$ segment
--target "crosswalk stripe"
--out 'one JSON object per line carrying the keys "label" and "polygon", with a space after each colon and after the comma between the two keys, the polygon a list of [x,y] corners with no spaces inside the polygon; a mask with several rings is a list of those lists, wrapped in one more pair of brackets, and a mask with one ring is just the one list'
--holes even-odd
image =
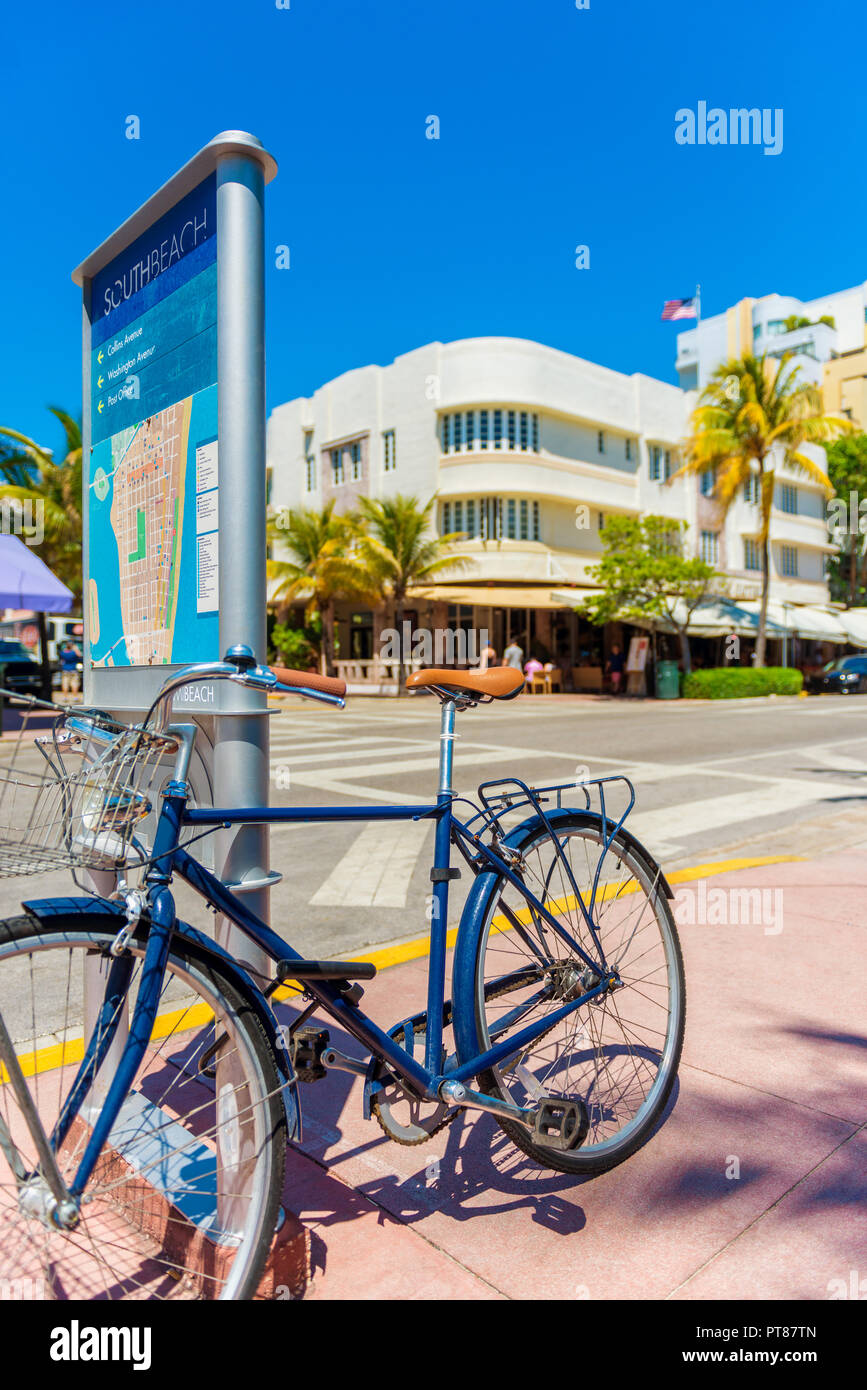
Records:
{"label": "crosswalk stripe", "polygon": [[312,906],[368,906],[405,908],[411,876],[430,829],[430,822],[404,822],[396,824],[372,824],[365,827],[310,900]]}
{"label": "crosswalk stripe", "polygon": [[670,807],[644,812],[636,809],[629,819],[629,828],[651,851],[658,852],[662,841],[669,855],[675,848],[670,841],[671,836],[689,836],[730,825],[741,825],[759,818],[765,818],[826,799],[838,799],[844,792],[838,784],[798,779],[781,779],[771,785],[725,795],[681,803]]}

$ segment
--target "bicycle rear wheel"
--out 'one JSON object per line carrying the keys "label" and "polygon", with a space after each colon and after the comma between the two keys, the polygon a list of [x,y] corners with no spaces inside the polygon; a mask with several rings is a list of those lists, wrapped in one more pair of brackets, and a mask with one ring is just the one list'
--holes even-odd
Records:
{"label": "bicycle rear wheel", "polygon": [[[275,1228],[284,1173],[286,1134],[281,1078],[269,1040],[255,1009],[207,953],[177,935],[172,945],[153,1034],[132,1087],[81,1198],[80,1223],[72,1230],[59,1230],[22,1200],[22,1183],[40,1181],[35,1147],[8,1081],[0,1065],[0,1253],[0,1289],[13,1288],[17,1297],[53,1299],[246,1299],[254,1295]],[[0,1006],[45,1133],[51,1135],[84,1055],[83,980],[85,963],[106,956],[114,935],[101,917],[84,918],[62,929],[23,916],[0,923]],[[67,1185],[72,1182],[88,1139],[102,1080],[101,1071],[58,1151],[59,1167]],[[134,1007],[145,943],[144,933],[131,941],[132,973],[125,1002]]]}
{"label": "bicycle rear wheel", "polygon": [[[553,814],[557,846],[541,820],[534,821],[516,846],[522,854],[524,883],[593,961],[599,957],[561,856],[567,859],[586,906],[600,859],[601,869],[592,919],[610,968],[619,971],[622,987],[578,1008],[479,1079],[480,1088],[524,1108],[545,1100],[575,1101],[583,1115],[586,1132],[578,1147],[560,1150],[536,1143],[534,1134],[515,1121],[499,1121],[513,1142],[542,1166],[566,1172],[591,1175],[604,1172],[634,1154],[650,1138],[672,1090],[682,1047],[685,1018],[685,988],[682,959],[674,921],[658,870],[636,841],[619,832],[606,851],[599,816],[579,811]],[[592,972],[509,881],[489,872],[477,881],[476,934],[458,942],[455,976],[456,1023],[463,1062],[552,1013],[593,986]]]}

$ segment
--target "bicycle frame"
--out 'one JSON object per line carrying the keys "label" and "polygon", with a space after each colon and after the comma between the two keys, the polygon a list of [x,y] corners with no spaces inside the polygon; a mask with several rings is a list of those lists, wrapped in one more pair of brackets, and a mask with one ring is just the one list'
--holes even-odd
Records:
{"label": "bicycle frame", "polygon": [[[235,824],[272,824],[310,822],[433,820],[435,825],[425,1056],[423,1065],[328,980],[303,980],[303,990],[372,1055],[384,1060],[418,1098],[439,1101],[444,1081],[466,1082],[504,1060],[555,1024],[609,989],[612,977],[582,896],[569,868],[569,877],[600,958],[595,961],[521,879],[513,864],[453,814],[454,793],[451,787],[456,702],[444,700],[441,720],[439,790],[435,801],[421,806],[190,808],[187,803],[189,789],[185,779],[193,737],[191,726],[171,726],[181,738],[182,749],[173,779],[165,789],[146,876],[149,928],[140,987],[127,1042],[69,1192],[78,1197],[83,1191],[128,1092],[151,1035],[176,918],[170,882],[176,874],[275,962],[290,962],[304,959],[178,841],[185,828],[225,828]],[[597,985],[488,1048],[485,1052],[442,1072],[449,879],[458,875],[451,865],[451,845],[456,844],[476,872],[495,872],[517,888],[527,904],[597,976]],[[82,1101],[85,1088],[80,1070],[58,1124],[65,1134]],[[95,1071],[92,1045],[86,1052],[91,1077]],[[105,1034],[100,1049],[104,1056],[113,1034]]]}

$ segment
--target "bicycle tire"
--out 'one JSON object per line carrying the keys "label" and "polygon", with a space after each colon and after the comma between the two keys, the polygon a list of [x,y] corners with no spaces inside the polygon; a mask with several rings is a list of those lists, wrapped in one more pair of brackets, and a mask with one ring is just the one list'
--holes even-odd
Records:
{"label": "bicycle tire", "polygon": [[[632,836],[620,830],[607,850],[611,867],[626,865],[635,883],[642,888],[658,929],[672,1001],[658,1068],[644,1101],[621,1137],[593,1143],[592,1106],[603,1109],[602,1101],[594,1100],[592,1083],[579,1097],[591,1121],[591,1133],[574,1149],[559,1150],[535,1143],[533,1133],[518,1122],[498,1117],[497,1122],[515,1145],[540,1166],[570,1174],[593,1176],[609,1170],[636,1153],[652,1136],[665,1109],[675,1083],[685,1030],[686,990],[681,949],[661,872],[650,855]],[[511,890],[513,911],[517,893],[502,877],[491,871],[480,875],[468,899],[458,938],[454,967],[455,1032],[462,1064],[489,1048],[493,1012],[489,981],[492,975],[491,936],[517,938],[509,925],[494,926],[503,893]],[[558,838],[575,837],[601,850],[602,820],[596,813],[580,811],[558,811],[548,816]],[[481,1091],[524,1106],[532,1102],[527,1090],[535,1079],[541,1091],[546,1087],[531,1070],[522,1086],[505,1082],[502,1067],[481,1073],[476,1083]],[[526,858],[547,842],[552,853],[550,833],[538,816],[511,833],[508,843]],[[593,956],[589,933],[580,921],[577,907],[568,925],[571,932],[582,931],[580,943]],[[553,1046],[550,1028],[530,1045],[542,1051]],[[569,1019],[576,1019],[597,1007],[590,1003],[573,1012]],[[603,1053],[598,1037],[592,1046],[598,1062]],[[626,991],[618,991],[611,998],[617,1008]],[[652,1052],[644,1039],[640,1050],[645,1054]],[[616,902],[619,895],[603,895],[603,900]],[[648,1056],[641,1055],[641,1064],[651,1066]],[[520,1020],[522,1027],[530,1018],[524,1015]],[[537,885],[532,890],[543,901]],[[551,999],[551,1010],[561,1000]],[[624,1054],[631,1056],[628,1040]],[[552,1099],[563,1092],[551,1091]]]}
{"label": "bicycle tire", "polygon": [[[40,1277],[43,1294],[63,1273],[57,1252],[66,1236],[81,1262],[81,1234],[89,1213],[110,1205],[131,1228],[130,1239],[149,1278],[119,1272],[115,1289],[108,1287],[97,1296],[248,1299],[255,1294],[275,1231],[284,1176],[287,1126],[282,1094],[286,1079],[277,1066],[271,1042],[255,1007],[214,956],[179,932],[173,937],[162,996],[174,994],[212,1009],[221,1029],[192,1013],[192,1003],[159,1017],[152,1038],[168,1038],[147,1053],[136,1079],[136,1096],[156,1090],[153,1080],[159,1066],[169,1073],[168,1084],[154,1104],[169,1107],[159,1114],[155,1131],[160,1149],[159,1173],[164,1180],[172,1159],[184,1154],[175,1188],[165,1187],[167,1214],[162,1248],[154,1250],[154,1234],[131,1229],[132,1220],[140,1220],[142,1176],[129,1158],[141,1129],[132,1132],[128,1149],[106,1146],[82,1196],[82,1225],[72,1232],[34,1232],[53,1252],[49,1281],[44,1268]],[[30,958],[47,956],[57,950],[107,953],[116,929],[97,914],[54,923],[24,915],[0,922],[0,1008],[7,1009],[8,986],[15,982],[8,963]],[[177,1216],[173,1199],[209,1200],[211,1186],[232,1213],[240,1209],[242,1193],[233,1191],[226,1178],[233,1173],[232,1184],[248,1185],[251,1193],[241,1233],[211,1243],[185,1215]],[[10,1217],[21,1218],[10,1204],[9,1172],[0,1153],[0,1224],[8,1226],[0,1246],[0,1283],[33,1278],[33,1240],[9,1241]],[[211,1113],[209,1077],[199,1070],[199,1061],[221,1031],[226,1036],[218,1054],[223,1076],[241,1075],[238,1085],[213,1085],[213,1129],[202,1123]],[[187,1117],[196,1138],[173,1150],[166,1145],[180,1139],[171,1120],[183,1130],[180,1095],[186,1086],[189,1099],[199,1102]],[[203,1268],[185,1268],[176,1252],[179,1240],[202,1254]],[[141,926],[129,942],[132,955],[140,959],[147,939]],[[104,1156],[109,1174],[117,1174],[117,1157],[129,1175],[126,1182],[99,1176]],[[98,1249],[99,1234],[92,1254],[108,1286],[111,1267]],[[32,1062],[30,1087],[38,1106],[40,1063]],[[70,1173],[75,1171],[82,1145],[68,1154]],[[177,1014],[181,1016],[168,1033],[158,1031]],[[55,1109],[58,1113],[66,1077],[62,1075]],[[0,1115],[10,1118],[8,1094]],[[18,1233],[33,1220],[17,1219]],[[213,1180],[207,1167],[213,1149]],[[23,1039],[17,1026],[16,1052]]]}

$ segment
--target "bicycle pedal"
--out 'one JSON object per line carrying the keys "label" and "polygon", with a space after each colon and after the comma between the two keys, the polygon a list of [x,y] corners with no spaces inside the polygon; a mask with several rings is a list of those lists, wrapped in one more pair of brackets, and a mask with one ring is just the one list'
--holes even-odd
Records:
{"label": "bicycle pedal", "polygon": [[309,1026],[300,1028],[292,1036],[292,1060],[298,1081],[312,1083],[327,1076],[327,1070],[322,1061],[323,1054],[328,1047],[330,1038],[329,1030]]}
{"label": "bicycle pedal", "polygon": [[554,1098],[548,1098],[541,1103],[534,1119],[534,1140],[539,1146],[559,1151],[567,1151],[577,1148],[585,1139],[589,1129],[589,1114],[583,1102]]}

